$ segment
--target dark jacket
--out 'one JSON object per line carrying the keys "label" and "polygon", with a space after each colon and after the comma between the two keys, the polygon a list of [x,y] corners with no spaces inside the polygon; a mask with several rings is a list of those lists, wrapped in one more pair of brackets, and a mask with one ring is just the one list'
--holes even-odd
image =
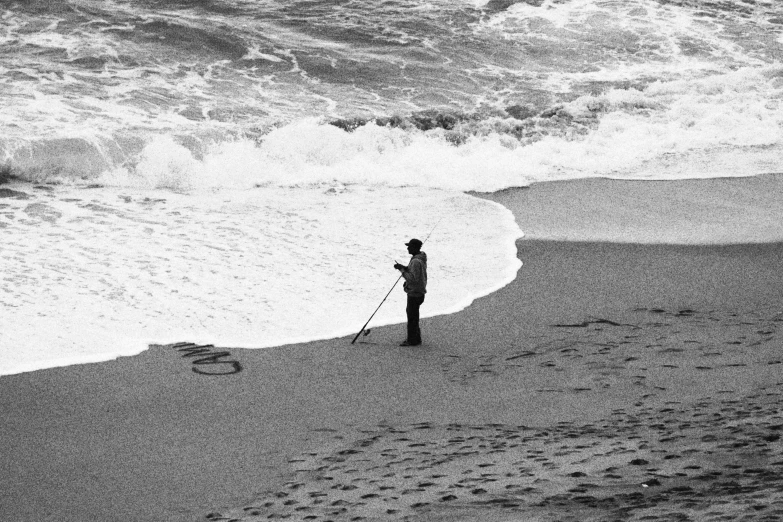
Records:
{"label": "dark jacket", "polygon": [[413,256],[408,266],[403,268],[401,271],[405,281],[403,285],[403,289],[408,295],[421,297],[426,293],[427,277],[427,255],[423,252],[419,252]]}

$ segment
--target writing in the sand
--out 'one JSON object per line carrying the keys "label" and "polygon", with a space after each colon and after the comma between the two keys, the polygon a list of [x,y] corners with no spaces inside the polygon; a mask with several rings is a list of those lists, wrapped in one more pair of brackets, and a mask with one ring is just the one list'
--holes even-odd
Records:
{"label": "writing in the sand", "polygon": [[[193,366],[192,371],[199,374],[206,375],[229,375],[238,373],[242,371],[242,366],[238,361],[224,358],[230,357],[230,353],[226,351],[212,351],[215,345],[197,345],[193,343],[176,343],[171,347],[183,354],[182,357],[186,358],[199,357],[192,361]],[[208,366],[203,369],[202,366]]]}

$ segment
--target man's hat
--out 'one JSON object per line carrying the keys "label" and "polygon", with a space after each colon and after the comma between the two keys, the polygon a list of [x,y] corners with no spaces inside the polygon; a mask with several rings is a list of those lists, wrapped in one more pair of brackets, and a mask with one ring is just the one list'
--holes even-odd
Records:
{"label": "man's hat", "polygon": [[404,245],[408,246],[412,246],[416,248],[420,248],[424,244],[419,239],[414,238]]}

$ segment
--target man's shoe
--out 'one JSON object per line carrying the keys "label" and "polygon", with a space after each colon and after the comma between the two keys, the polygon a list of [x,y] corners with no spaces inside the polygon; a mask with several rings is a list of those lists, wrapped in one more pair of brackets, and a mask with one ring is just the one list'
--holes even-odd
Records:
{"label": "man's shoe", "polygon": [[413,343],[407,340],[404,340],[399,346],[403,347],[410,346],[417,346],[421,345],[421,342]]}

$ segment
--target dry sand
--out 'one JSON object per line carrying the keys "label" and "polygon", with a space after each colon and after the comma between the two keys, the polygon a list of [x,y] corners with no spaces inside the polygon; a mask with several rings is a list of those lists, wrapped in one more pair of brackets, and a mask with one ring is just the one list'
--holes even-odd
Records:
{"label": "dry sand", "polygon": [[[783,242],[783,176],[759,178],[656,183],[597,180],[543,184],[487,196],[511,208],[528,237],[517,243],[524,266],[513,283],[459,313],[423,321],[424,347],[399,348],[402,326],[378,328],[353,347],[343,338],[260,351],[210,348],[197,355],[190,346],[156,346],[138,356],[105,363],[46,370],[1,378],[0,519],[25,521],[332,520],[783,520],[783,374]],[[232,360],[240,364],[242,372],[210,377],[192,370],[232,372],[233,364],[194,364]],[[698,238],[717,245],[639,244],[658,241],[692,243]],[[614,234],[628,243],[602,243],[602,234]],[[480,251],[465,266],[480,266]],[[228,355],[204,360],[220,350]]]}

